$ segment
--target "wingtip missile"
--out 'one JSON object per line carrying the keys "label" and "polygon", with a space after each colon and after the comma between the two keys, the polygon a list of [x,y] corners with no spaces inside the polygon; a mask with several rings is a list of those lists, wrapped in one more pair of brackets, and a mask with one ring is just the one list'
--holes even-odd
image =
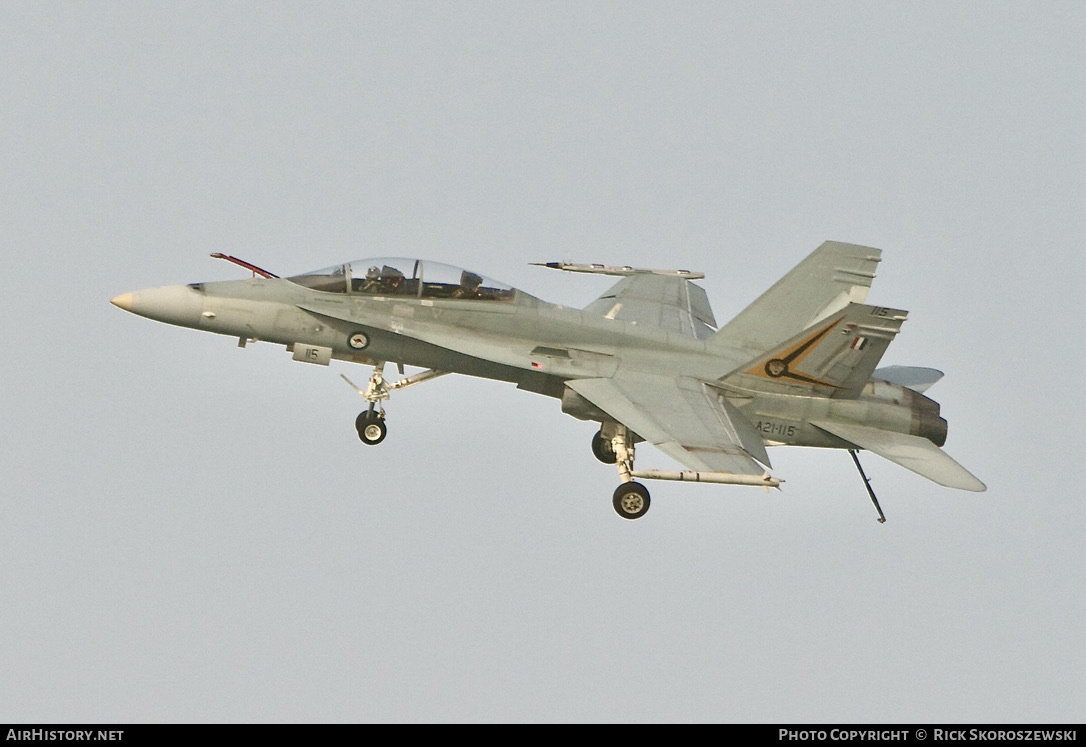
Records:
{"label": "wingtip missile", "polygon": [[530,263],[531,265],[572,272],[618,276],[627,276],[641,274],[651,274],[678,277],[690,280],[701,279],[705,277],[703,273],[682,269],[665,269],[639,268],[629,266],[614,266],[599,264],[583,264],[568,262],[546,262],[544,263]]}

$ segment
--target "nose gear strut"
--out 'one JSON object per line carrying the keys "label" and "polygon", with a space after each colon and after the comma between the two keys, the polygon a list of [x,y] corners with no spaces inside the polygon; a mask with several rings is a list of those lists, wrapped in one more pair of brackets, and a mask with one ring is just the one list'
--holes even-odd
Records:
{"label": "nose gear strut", "polygon": [[340,374],[341,378],[369,403],[368,408],[357,416],[355,426],[359,437],[366,445],[376,445],[383,441],[387,434],[386,414],[382,403],[389,399],[392,391],[404,388],[443,375],[448,372],[427,370],[389,384],[385,379],[383,374],[385,362],[381,361],[375,364],[374,370],[364,390],[356,385],[344,375]]}

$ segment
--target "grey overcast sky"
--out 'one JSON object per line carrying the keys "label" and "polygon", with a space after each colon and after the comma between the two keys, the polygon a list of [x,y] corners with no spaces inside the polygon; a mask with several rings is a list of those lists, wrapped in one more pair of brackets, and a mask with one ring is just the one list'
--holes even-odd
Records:
{"label": "grey overcast sky", "polygon": [[[0,5],[0,246],[3,260],[0,463],[0,722],[337,721],[1082,722],[1086,709],[1082,322],[1086,228],[1086,6],[1080,2],[939,2],[348,2],[6,2]],[[846,453],[782,449],[771,454],[784,491],[658,483],[646,518],[623,522],[609,505],[617,474],[590,456],[591,425],[564,416],[556,402],[498,383],[450,376],[392,398],[389,439],[373,450],[358,443],[352,424],[362,402],[337,376],[365,380],[366,368],[299,366],[283,350],[141,320],[109,305],[111,296],[146,287],[247,275],[207,254],[223,250],[285,275],[370,256],[416,256],[472,268],[552,301],[585,306],[610,283],[529,267],[528,262],[565,259],[699,269],[719,321],[728,319],[827,238],[885,250],[869,301],[912,312],[883,363],[940,367],[947,375],[931,392],[951,424],[947,450],[990,486],[983,495],[943,489],[870,454],[865,460],[890,521],[881,526]],[[669,466],[648,446],[638,465]]]}

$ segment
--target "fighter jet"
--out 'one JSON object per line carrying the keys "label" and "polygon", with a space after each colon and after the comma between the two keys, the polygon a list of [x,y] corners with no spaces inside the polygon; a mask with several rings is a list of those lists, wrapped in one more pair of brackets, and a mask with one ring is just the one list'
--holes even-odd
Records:
{"label": "fighter jet", "polygon": [[[866,449],[946,487],[982,492],[986,486],[942,450],[948,431],[938,404],[923,393],[944,374],[931,368],[876,366],[906,319],[907,311],[864,303],[882,253],[875,248],[829,241],[818,248],[719,330],[697,272],[562,262],[538,263],[555,270],[618,276],[619,282],[581,310],[553,304],[474,272],[428,260],[384,258],[356,261],[282,278],[233,256],[213,254],[252,271],[250,279],[169,286],[127,293],[111,299],[115,306],[150,319],[238,338],[239,348],[254,340],[284,345],[295,361],[328,366],[332,358],[374,367],[368,383],[362,388],[341,375],[368,403],[354,422],[359,439],[370,447],[384,442],[389,429],[384,404],[393,392],[450,372],[514,383],[520,389],[554,398],[567,415],[600,424],[590,446],[597,460],[617,467],[620,483],[613,495],[613,507],[622,519],[639,519],[650,509],[650,493],[639,480],[675,480],[778,488],[783,480],[770,474],[769,446],[789,445],[849,450],[882,523],[885,517],[857,455]],[[687,468],[683,471],[635,468],[635,448],[645,441]],[[391,362],[404,378],[389,382],[383,373]],[[405,366],[424,369],[405,377]]]}

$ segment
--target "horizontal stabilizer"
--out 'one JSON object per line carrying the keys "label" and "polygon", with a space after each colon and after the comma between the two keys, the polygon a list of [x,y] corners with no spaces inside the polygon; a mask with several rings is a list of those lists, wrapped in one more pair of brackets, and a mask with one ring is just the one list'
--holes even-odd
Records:
{"label": "horizontal stabilizer", "polygon": [[986,490],[985,485],[938,447],[925,438],[863,426],[827,421],[812,421],[812,425],[882,457],[937,483],[948,487],[978,492]]}
{"label": "horizontal stabilizer", "polygon": [[944,376],[943,372],[930,368],[903,366],[891,366],[876,369],[872,377],[908,388],[914,391],[922,393],[940,380]]}

